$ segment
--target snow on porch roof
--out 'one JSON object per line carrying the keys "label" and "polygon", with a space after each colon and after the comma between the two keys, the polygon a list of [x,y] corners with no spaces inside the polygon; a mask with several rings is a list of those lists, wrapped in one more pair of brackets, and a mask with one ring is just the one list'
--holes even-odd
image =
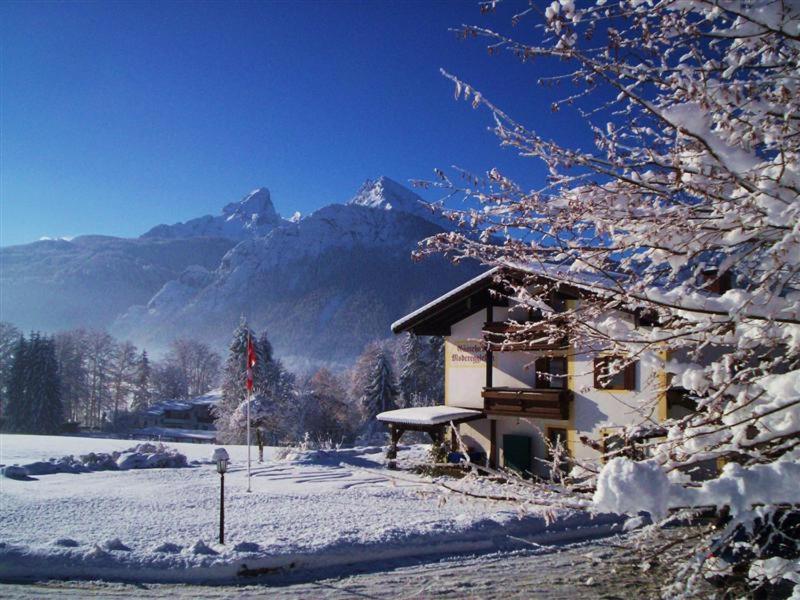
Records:
{"label": "snow on porch roof", "polygon": [[377,420],[389,423],[409,425],[437,425],[453,421],[457,422],[479,418],[484,415],[481,411],[448,406],[440,405],[439,406],[419,407],[400,409],[383,412],[376,416]]}

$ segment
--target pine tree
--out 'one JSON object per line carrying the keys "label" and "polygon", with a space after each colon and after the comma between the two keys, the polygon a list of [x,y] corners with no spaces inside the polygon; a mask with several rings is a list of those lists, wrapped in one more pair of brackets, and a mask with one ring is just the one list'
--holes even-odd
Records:
{"label": "pine tree", "polygon": [[63,424],[64,416],[60,390],[60,383],[54,343],[51,339],[41,337],[39,333],[33,332],[27,341],[22,335],[14,352],[9,382],[9,400],[7,418],[7,429],[16,432],[50,434],[57,433]]}
{"label": "pine tree", "polygon": [[4,426],[8,431],[17,432],[28,430],[32,423],[32,419],[27,401],[29,362],[28,343],[24,336],[21,334],[14,349],[8,382],[8,401]]}
{"label": "pine tree", "polygon": [[60,379],[65,420],[76,423],[80,422],[89,395],[89,386],[87,366],[87,341],[86,332],[79,329],[56,334],[54,339]]}
{"label": "pine tree", "polygon": [[370,378],[362,394],[361,403],[362,412],[368,423],[379,413],[397,408],[398,388],[390,361],[385,350],[381,346],[373,356]]}
{"label": "pine tree", "polygon": [[248,339],[252,339],[257,357],[253,378],[254,384],[254,396],[264,394],[268,379],[267,374],[271,360],[271,345],[263,345],[256,337],[253,331],[247,325],[243,319],[233,334],[223,372],[222,398],[215,411],[217,428],[220,440],[230,442],[243,442],[246,423],[239,418],[233,418],[237,413],[237,409],[247,400],[246,375],[246,360]]}
{"label": "pine tree", "polygon": [[15,326],[7,322],[0,322],[0,425],[5,417],[8,395],[8,387],[14,355],[14,352],[19,340],[21,333]]}
{"label": "pine tree", "polygon": [[400,356],[401,372],[399,380],[400,390],[402,394],[403,405],[407,407],[418,406],[430,406],[441,402],[443,393],[443,337],[423,337],[408,333],[402,343]]}
{"label": "pine tree", "polygon": [[444,403],[444,363],[445,359],[444,346],[444,337],[440,336],[432,336],[428,338],[428,356],[426,373],[427,375],[426,388],[428,392],[428,401],[425,405],[434,405]]}
{"label": "pine tree", "polygon": [[136,372],[134,378],[134,385],[132,405],[131,408],[133,412],[140,412],[146,410],[151,401],[151,369],[149,359],[146,350],[143,350],[136,365]]}
{"label": "pine tree", "polygon": [[51,338],[40,338],[38,342],[37,359],[34,365],[34,372],[36,376],[34,380],[38,382],[38,393],[32,400],[35,407],[36,433],[51,434],[58,433],[64,423],[64,412],[61,397],[61,388],[54,342]]}

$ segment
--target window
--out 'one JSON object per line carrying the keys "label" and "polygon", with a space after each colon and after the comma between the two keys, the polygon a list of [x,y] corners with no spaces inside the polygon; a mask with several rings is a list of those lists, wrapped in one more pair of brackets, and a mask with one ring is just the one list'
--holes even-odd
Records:
{"label": "window", "polygon": [[726,271],[725,273],[719,274],[718,269],[706,269],[702,274],[702,283],[705,290],[711,293],[719,295],[723,294],[732,288],[733,280],[730,272]]}
{"label": "window", "polygon": [[602,357],[596,357],[594,361],[594,386],[596,389],[617,390],[634,390],[636,378],[636,362],[630,363],[621,368],[621,362],[626,359],[616,356],[604,356]]}
{"label": "window", "polygon": [[620,435],[609,432],[604,432],[602,439],[602,462],[604,463],[613,458],[619,456],[625,456],[625,452],[626,446],[624,437]]}
{"label": "window", "polygon": [[565,357],[544,357],[537,360],[535,364],[536,372],[536,389],[566,389],[567,385],[567,361]]}

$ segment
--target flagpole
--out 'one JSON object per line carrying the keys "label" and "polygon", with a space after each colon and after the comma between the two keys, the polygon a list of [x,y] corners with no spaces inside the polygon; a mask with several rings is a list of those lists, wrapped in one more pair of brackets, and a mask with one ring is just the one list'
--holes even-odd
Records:
{"label": "flagpole", "polygon": [[[251,455],[250,422],[250,406],[252,399],[252,389],[248,386],[247,402],[246,409],[247,433],[247,493],[251,492]],[[248,340],[246,356],[247,366],[248,369],[252,369],[250,362],[249,350],[251,346],[250,334],[248,330]]]}

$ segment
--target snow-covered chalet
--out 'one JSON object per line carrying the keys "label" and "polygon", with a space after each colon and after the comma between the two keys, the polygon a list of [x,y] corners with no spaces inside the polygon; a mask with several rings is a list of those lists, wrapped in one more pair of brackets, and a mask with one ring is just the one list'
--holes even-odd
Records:
{"label": "snow-covered chalet", "polygon": [[[435,440],[445,434],[448,423],[454,423],[475,464],[512,469],[525,474],[547,476],[548,438],[553,444],[559,438],[570,456],[587,460],[597,459],[614,444],[620,444],[619,428],[642,420],[634,407],[649,406],[653,423],[686,413],[688,402],[680,390],[667,391],[666,356],[649,364],[634,362],[609,380],[597,376],[602,372],[608,373],[609,355],[577,348],[567,335],[553,343],[509,343],[504,334],[525,323],[542,317],[497,288],[497,267],[461,285],[392,324],[393,333],[445,336],[444,406],[392,410],[377,417],[388,424],[392,440],[388,458],[395,458],[397,441],[405,430],[429,431]],[[548,303],[556,313],[576,305],[592,288],[578,284],[572,276],[568,284],[560,279],[557,269],[539,268],[532,282],[557,283]],[[619,312],[632,328],[650,325],[634,312]],[[592,446],[580,442],[581,436],[597,442]]]}

